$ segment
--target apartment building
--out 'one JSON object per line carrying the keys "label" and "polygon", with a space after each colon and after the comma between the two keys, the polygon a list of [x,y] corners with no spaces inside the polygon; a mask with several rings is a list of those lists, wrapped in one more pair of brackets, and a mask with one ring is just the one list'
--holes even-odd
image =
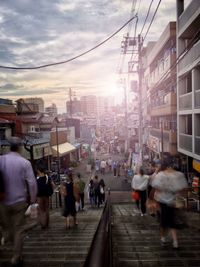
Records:
{"label": "apartment building", "polygon": [[177,103],[178,141],[178,151],[185,155],[188,163],[188,168],[190,171],[193,165],[194,168],[194,161],[197,161],[199,166],[199,172],[200,170],[200,0],[192,0],[188,6],[185,6],[187,1],[181,0],[177,0],[177,59],[178,63],[177,68]]}
{"label": "apartment building", "polygon": [[146,60],[144,74],[144,84],[143,85],[146,89],[146,98],[148,118],[149,122],[142,122],[148,130],[147,145],[147,150],[149,151],[149,155],[151,159],[158,157],[161,159],[166,155],[171,155],[175,156],[177,153],[177,140],[176,138],[177,134],[176,95],[176,69],[174,65],[176,61],[176,22],[170,22],[165,29],[156,43],[151,45],[151,49],[146,49]]}
{"label": "apartment building", "polygon": [[58,112],[57,113],[57,108],[56,104],[52,103],[51,105],[45,108],[45,112],[52,116],[57,116]]}
{"label": "apartment building", "polygon": [[82,96],[81,99],[81,105],[83,113],[89,115],[89,116],[96,115],[97,113],[97,97],[93,95],[89,95],[87,96]]}

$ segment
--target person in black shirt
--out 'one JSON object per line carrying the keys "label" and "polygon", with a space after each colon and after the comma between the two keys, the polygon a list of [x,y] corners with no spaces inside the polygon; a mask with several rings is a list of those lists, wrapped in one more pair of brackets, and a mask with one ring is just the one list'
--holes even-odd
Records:
{"label": "person in black shirt", "polygon": [[45,167],[43,163],[38,163],[36,167],[37,175],[37,183],[38,189],[37,200],[39,207],[39,214],[38,219],[42,229],[45,229],[49,227],[49,197],[53,194],[53,190],[54,184],[45,172]]}

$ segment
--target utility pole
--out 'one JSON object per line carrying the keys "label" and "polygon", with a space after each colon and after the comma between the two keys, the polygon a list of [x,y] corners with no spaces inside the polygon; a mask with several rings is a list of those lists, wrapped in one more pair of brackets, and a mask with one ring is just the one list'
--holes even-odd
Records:
{"label": "utility pole", "polygon": [[143,42],[142,39],[141,35],[138,35],[138,113],[139,125],[138,132],[139,150],[140,160],[142,164],[143,158],[143,152],[142,135],[143,134],[142,127],[142,76],[143,72],[141,52]]}
{"label": "utility pole", "polygon": [[129,146],[129,141],[128,126],[128,119],[127,104],[127,94],[126,85],[126,81],[124,78],[123,82],[124,92],[124,99],[125,115],[125,139],[126,137],[125,144],[125,152],[128,152]]}

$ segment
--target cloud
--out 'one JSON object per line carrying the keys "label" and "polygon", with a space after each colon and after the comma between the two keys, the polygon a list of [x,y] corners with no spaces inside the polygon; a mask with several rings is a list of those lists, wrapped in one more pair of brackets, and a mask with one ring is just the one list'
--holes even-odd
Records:
{"label": "cloud", "polygon": [[[0,1],[0,65],[25,66],[36,66],[66,60],[84,52],[95,46],[113,33],[129,19],[133,0],[103,0],[99,1],[93,0],[56,0],[52,1],[46,0],[18,0],[16,1],[10,0]],[[117,66],[119,63],[121,42],[124,35],[130,27],[130,24],[108,42],[86,55],[68,63],[44,69],[24,71],[17,71],[1,69],[0,77],[2,85],[0,92],[1,97],[6,96],[11,98],[33,96],[43,97],[47,106],[53,101],[58,104],[61,109],[65,110],[65,103],[68,98],[67,88],[72,87],[77,91],[77,95],[96,94],[105,94],[104,88],[109,84],[114,83]],[[157,40],[160,34],[170,20],[175,18],[175,0],[169,0],[166,2],[162,1],[157,15],[149,33],[147,41],[152,39]],[[141,1],[140,8],[138,14],[138,34],[142,26],[151,0]],[[147,24],[148,25],[155,9],[156,4],[159,0],[156,0],[152,8]],[[134,34],[134,29],[135,21],[133,21],[131,34]],[[137,0],[136,11],[138,8],[138,2]]]}

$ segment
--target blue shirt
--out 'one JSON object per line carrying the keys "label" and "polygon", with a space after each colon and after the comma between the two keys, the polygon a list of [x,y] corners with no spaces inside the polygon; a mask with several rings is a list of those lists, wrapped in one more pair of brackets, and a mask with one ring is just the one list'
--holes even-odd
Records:
{"label": "blue shirt", "polygon": [[29,161],[22,157],[19,153],[15,152],[9,152],[9,153],[0,157],[0,168],[3,172],[3,174],[5,185],[5,192],[6,196],[3,202],[6,205],[11,205],[15,204],[19,202],[26,201],[27,197],[27,188],[28,188],[30,196],[30,200],[32,204],[36,201],[37,189],[37,185],[36,181],[31,164]]}

